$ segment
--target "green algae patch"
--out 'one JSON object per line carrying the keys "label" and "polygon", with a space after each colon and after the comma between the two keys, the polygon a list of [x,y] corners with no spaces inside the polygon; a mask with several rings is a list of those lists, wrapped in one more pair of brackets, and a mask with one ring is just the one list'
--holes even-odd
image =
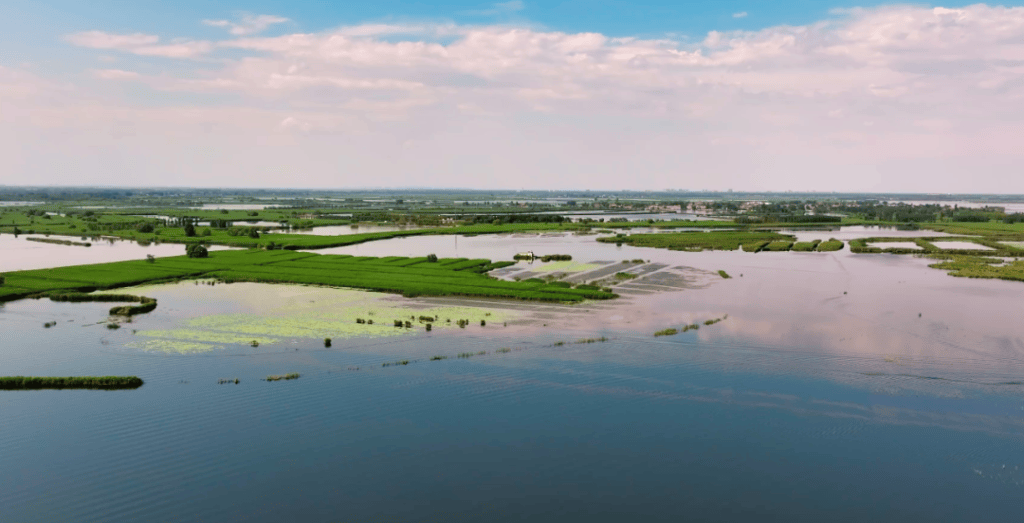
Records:
{"label": "green algae patch", "polygon": [[277,339],[268,337],[255,337],[233,332],[221,332],[205,331],[182,329],[173,329],[169,330],[149,330],[137,332],[136,335],[172,340],[196,342],[216,344],[250,344],[253,340],[260,344],[268,344],[277,342]]}
{"label": "green algae patch", "polygon": [[583,263],[571,261],[561,261],[557,262],[549,263],[536,269],[537,272],[571,272],[569,273],[582,272],[592,270],[602,266],[598,264]]}
{"label": "green algae patch", "polygon": [[189,354],[207,352],[224,348],[221,346],[175,340],[157,339],[151,339],[143,341],[134,341],[126,344],[125,347],[148,352],[159,352],[171,354]]}
{"label": "green algae patch", "polygon": [[[141,350],[185,354],[221,349],[229,345],[238,345],[271,346],[288,339],[315,340],[319,347],[327,337],[335,342],[349,338],[378,338],[398,336],[427,331],[428,324],[434,332],[440,329],[487,329],[486,324],[497,325],[518,318],[515,312],[468,306],[433,306],[413,300],[370,292],[305,286],[242,283],[204,288],[205,292],[217,294],[218,299],[237,303],[245,312],[210,314],[180,320],[169,328],[136,331],[137,336],[151,339],[134,342],[128,346]],[[192,284],[178,284],[177,290],[187,289]],[[193,299],[203,299],[202,294]]]}

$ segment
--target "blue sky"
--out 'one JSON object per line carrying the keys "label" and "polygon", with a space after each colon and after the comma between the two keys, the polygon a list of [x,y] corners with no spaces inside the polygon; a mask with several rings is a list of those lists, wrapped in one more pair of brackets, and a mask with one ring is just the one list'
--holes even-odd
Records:
{"label": "blue sky", "polygon": [[349,187],[598,188],[905,191],[916,192],[1024,192],[1016,135],[1024,119],[1024,8],[981,4],[903,4],[806,0],[782,1],[654,1],[366,2],[147,2],[8,2],[0,6],[0,183],[104,184],[254,186]]}
{"label": "blue sky", "polygon": [[[34,62],[60,72],[81,55],[60,39],[65,34],[96,29],[112,32],[142,32],[174,37],[208,37],[218,34],[218,29],[200,24],[201,19],[228,19],[239,13],[272,14],[290,18],[289,24],[271,29],[268,33],[324,31],[339,26],[379,21],[434,20],[471,24],[510,23],[533,25],[563,32],[598,32],[611,36],[630,36],[657,37],[669,35],[700,40],[710,30],[750,30],[779,25],[803,25],[826,18],[834,9],[877,6],[885,2],[828,0],[781,0],[769,2],[750,0],[720,0],[713,2],[702,0],[613,0],[513,1],[499,4],[469,0],[418,2],[394,0],[323,2],[300,2],[279,0],[148,2],[125,0],[98,0],[89,2],[65,1],[8,2],[0,8],[0,45],[5,51],[0,56],[0,64],[15,65],[21,62]],[[943,3],[947,8],[968,3]]]}

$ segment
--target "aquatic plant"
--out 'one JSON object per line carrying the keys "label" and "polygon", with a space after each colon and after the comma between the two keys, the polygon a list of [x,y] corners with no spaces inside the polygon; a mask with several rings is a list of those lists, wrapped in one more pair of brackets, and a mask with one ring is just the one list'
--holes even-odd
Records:
{"label": "aquatic plant", "polygon": [[512,349],[510,348],[501,348],[494,351],[497,353],[507,353],[511,352]]}
{"label": "aquatic plant", "polygon": [[266,377],[265,381],[272,382],[272,381],[291,380],[298,379],[301,375],[298,373],[288,373],[290,374],[278,375],[270,375]]}
{"label": "aquatic plant", "polygon": [[724,279],[730,279],[731,277],[726,271],[722,270],[718,270],[718,274]]}
{"label": "aquatic plant", "polygon": [[653,336],[658,337],[678,334],[678,330],[674,328],[668,328],[655,332]]}
{"label": "aquatic plant", "polygon": [[36,377],[15,376],[11,377],[0,377],[0,390],[54,389],[134,389],[143,385],[143,380],[135,376],[69,377]]}
{"label": "aquatic plant", "polygon": [[435,355],[430,358],[430,361],[436,361],[448,359],[448,357],[443,355]]}
{"label": "aquatic plant", "polygon": [[324,347],[329,348],[332,346],[332,342],[331,338],[325,338],[324,341]]}

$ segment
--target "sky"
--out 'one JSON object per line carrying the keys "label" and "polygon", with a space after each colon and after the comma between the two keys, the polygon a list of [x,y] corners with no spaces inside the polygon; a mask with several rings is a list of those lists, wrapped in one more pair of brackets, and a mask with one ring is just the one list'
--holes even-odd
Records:
{"label": "sky", "polygon": [[577,0],[315,2],[225,0],[161,2],[99,0],[84,2],[0,2],[0,185],[63,185],[335,188],[592,189],[980,193],[1024,193],[1024,6],[987,4],[901,4],[808,0],[745,1]]}

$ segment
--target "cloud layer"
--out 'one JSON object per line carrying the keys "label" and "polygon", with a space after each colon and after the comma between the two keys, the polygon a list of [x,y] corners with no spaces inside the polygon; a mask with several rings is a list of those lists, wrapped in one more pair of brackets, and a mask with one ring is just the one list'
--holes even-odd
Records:
{"label": "cloud layer", "polygon": [[[180,167],[207,177],[228,169],[251,173],[253,185],[275,185],[267,173],[301,167],[304,186],[366,185],[366,178],[348,174],[372,172],[381,185],[508,187],[691,188],[1024,192],[1024,181],[1014,175],[1021,159],[1015,134],[1024,119],[1024,9],[977,5],[960,9],[897,7],[849,10],[812,25],[739,32],[711,32],[698,41],[609,37],[598,33],[568,33],[507,25],[371,24],[341,27],[325,33],[254,36],[285,17],[246,15],[236,22],[206,20],[204,24],[227,28],[233,38],[213,41],[91,31],[66,36],[71,45],[124,54],[117,69],[89,70],[98,83],[52,96],[74,97],[113,81],[134,83],[176,109],[132,105],[109,95],[84,119],[68,126],[128,126],[159,156],[168,156],[175,147],[159,148],[159,135],[215,128],[219,133],[202,140],[222,147]],[[244,158],[239,157],[238,144],[255,140],[268,146]],[[517,10],[522,5],[511,1],[494,9]],[[123,156],[115,141],[103,147]],[[26,74],[6,69],[7,77]],[[0,89],[17,89],[0,80]]]}

